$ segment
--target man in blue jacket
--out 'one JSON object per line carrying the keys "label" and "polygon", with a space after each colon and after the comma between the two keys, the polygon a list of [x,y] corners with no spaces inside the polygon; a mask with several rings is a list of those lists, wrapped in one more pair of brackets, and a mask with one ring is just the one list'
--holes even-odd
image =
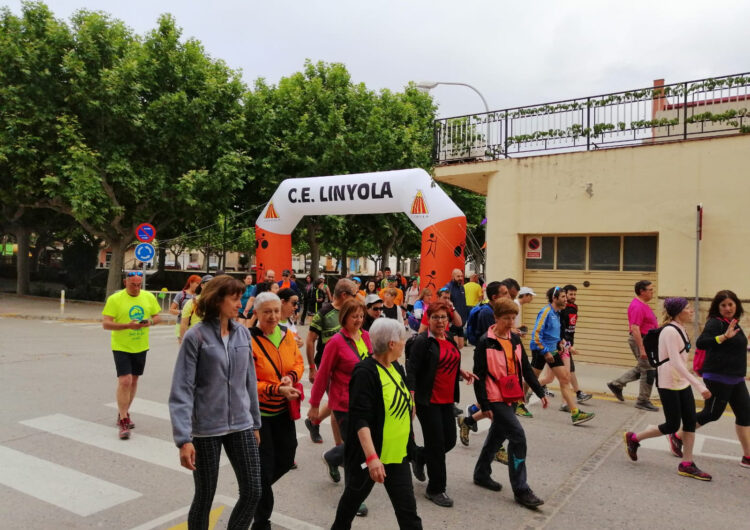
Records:
{"label": "man in blue jacket", "polygon": [[566,369],[563,356],[570,355],[562,338],[559,312],[566,307],[566,293],[561,287],[552,287],[547,292],[548,304],[538,314],[531,337],[532,367],[537,377],[547,363],[560,384],[562,396],[571,414],[571,419],[574,425],[578,425],[590,420],[594,417],[594,413],[587,413],[577,408],[575,395],[570,384],[570,372]]}

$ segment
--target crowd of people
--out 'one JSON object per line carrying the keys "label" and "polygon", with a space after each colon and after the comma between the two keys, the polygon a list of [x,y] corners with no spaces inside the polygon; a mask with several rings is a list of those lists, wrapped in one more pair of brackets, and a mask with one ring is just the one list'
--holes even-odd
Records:
{"label": "crowd of people", "polygon": [[[270,528],[276,482],[294,467],[298,440],[294,422],[301,419],[304,371],[312,384],[307,415],[303,420],[313,443],[325,443],[319,426],[329,416],[333,445],[321,455],[330,481],[346,483],[331,528],[349,528],[354,517],[368,515],[366,500],[375,483],[384,483],[400,528],[421,528],[411,477],[426,483],[425,497],[440,507],[451,507],[445,458],[459,439],[465,446],[483,418],[491,422],[473,471],[474,485],[499,492],[503,485],[492,478],[492,460],[506,464],[515,502],[532,509],[544,503],[529,486],[526,437],[521,418],[533,417],[527,406],[533,393],[545,408],[554,394],[545,386],[557,378],[563,401],[559,410],[569,413],[573,427],[594,419],[594,414],[578,407],[593,396],[578,388],[574,359],[578,310],[575,285],[551,286],[531,332],[521,323],[520,312],[537,294],[512,278],[486,283],[475,275],[465,284],[463,271],[455,269],[449,282],[439,289],[419,288],[419,280],[385,272],[363,282],[357,277],[338,279],[331,292],[322,278],[299,285],[291,272],[285,269],[279,282],[271,269],[255,286],[249,274],[243,282],[225,274],[190,276],[168,310],[178,316],[177,333],[179,347],[168,405],[181,464],[194,473],[195,493],[187,521],[190,528],[206,528],[218,478],[219,458],[223,447],[235,472],[240,494],[229,520],[229,528]],[[655,382],[666,420],[662,425],[623,435],[627,455],[636,462],[640,440],[665,435],[672,453],[681,459],[677,473],[700,480],[712,479],[693,462],[694,430],[719,418],[729,404],[732,408],[743,453],[740,465],[750,468],[750,399],[746,384],[748,338],[738,325],[744,309],[733,291],[721,291],[714,297],[703,332],[696,342],[703,365],[693,364],[698,377],[688,370],[689,341],[685,327],[693,319],[693,308],[684,297],[664,300],[665,319],[660,326],[648,302],[654,297],[651,282],[639,281],[628,311],[629,343],[637,365],[607,386],[621,402],[625,384],[639,379],[641,389],[635,406],[643,410],[659,410],[650,400]],[[111,331],[116,372],[119,438],[128,439],[134,426],[129,413],[148,350],[148,328],[159,321],[159,306],[152,294],[140,290],[142,272],[126,273],[123,290],[109,298],[103,312],[103,327]],[[464,411],[459,408],[461,383],[473,386],[474,402]],[[467,342],[474,347],[472,371],[461,368],[461,349]],[[704,409],[697,413],[691,386],[706,399]],[[308,315],[313,315],[305,339],[298,334]],[[421,446],[413,428],[415,417],[421,426]]]}

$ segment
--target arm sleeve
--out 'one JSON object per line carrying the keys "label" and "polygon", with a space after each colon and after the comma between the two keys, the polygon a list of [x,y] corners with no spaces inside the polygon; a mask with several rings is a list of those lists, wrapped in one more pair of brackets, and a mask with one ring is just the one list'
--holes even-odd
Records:
{"label": "arm sleeve", "polygon": [[337,362],[339,352],[337,347],[339,336],[337,333],[328,342],[325,346],[321,362],[311,390],[311,393],[309,402],[311,406],[318,407],[325,393],[329,386],[331,374],[332,370]]}
{"label": "arm sleeve", "polygon": [[179,447],[184,444],[191,441],[196,367],[201,342],[197,338],[198,333],[188,333],[185,337],[180,347],[176,360],[169,400],[169,410],[175,444]]}
{"label": "arm sleeve", "polygon": [[[685,348],[685,343],[679,331],[672,326],[668,326],[669,332],[665,338],[666,345],[666,349],[668,353],[669,363],[674,370],[681,376],[689,382],[691,386],[700,392],[706,391],[706,387],[702,382],[689,372],[681,355],[681,351]],[[661,335],[665,335],[664,330]]]}
{"label": "arm sleeve", "polygon": [[548,307],[539,314],[536,320],[535,325],[532,332],[532,337],[531,342],[535,347],[535,349],[539,350],[544,354],[549,353],[549,351],[544,345],[540,337],[540,335],[546,324],[547,316],[549,312],[549,307]]}
{"label": "arm sleeve", "polygon": [[488,411],[490,407],[485,384],[488,373],[486,351],[486,346],[487,342],[485,337],[480,338],[474,352],[474,361],[473,372],[478,378],[473,384],[475,395],[482,411]]}
{"label": "arm sleeve", "polygon": [[259,406],[257,383],[257,376],[256,376],[254,359],[252,353],[252,342],[249,331],[243,326],[250,350],[250,357],[248,365],[247,381],[246,384],[248,394],[250,398],[250,411],[253,421],[253,429],[258,430],[261,428],[262,422]]}
{"label": "arm sleeve", "polygon": [[416,387],[416,374],[423,369],[423,365],[425,356],[425,351],[429,345],[427,337],[423,335],[419,335],[415,338],[411,347],[410,354],[407,360],[407,386],[410,391],[415,391]]}
{"label": "arm sleeve", "polygon": [[724,333],[724,327],[722,322],[716,318],[709,318],[707,321],[703,330],[696,342],[696,347],[703,350],[709,350],[719,345],[716,343],[715,337]]}
{"label": "arm sleeve", "polygon": [[349,408],[350,420],[356,432],[365,427],[370,427],[375,420],[374,413],[376,409],[375,399],[380,398],[382,402],[382,395],[376,395],[378,385],[373,384],[373,375],[367,370],[363,368],[357,369],[356,367],[352,374],[349,386]]}

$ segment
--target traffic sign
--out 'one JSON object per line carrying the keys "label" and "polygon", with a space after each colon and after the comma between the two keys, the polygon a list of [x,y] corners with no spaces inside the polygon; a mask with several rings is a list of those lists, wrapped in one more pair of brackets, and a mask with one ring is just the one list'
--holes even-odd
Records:
{"label": "traffic sign", "polygon": [[139,261],[144,262],[150,262],[154,258],[155,252],[154,246],[149,243],[141,243],[136,246],[135,251],[135,256]]}
{"label": "traffic sign", "polygon": [[135,232],[136,238],[140,241],[144,243],[149,243],[154,240],[156,235],[156,231],[154,226],[148,223],[142,223],[136,228]]}

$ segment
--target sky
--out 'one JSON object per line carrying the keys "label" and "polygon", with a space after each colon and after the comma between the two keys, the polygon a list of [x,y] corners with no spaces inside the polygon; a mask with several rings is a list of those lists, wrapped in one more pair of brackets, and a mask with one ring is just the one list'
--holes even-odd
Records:
{"label": "sky", "polygon": [[[525,0],[520,2],[473,0],[295,0],[174,0],[50,0],[46,3],[57,17],[67,20],[78,9],[106,11],[142,35],[155,27],[159,14],[172,13],[185,36],[199,39],[212,57],[223,59],[231,68],[240,70],[249,87],[259,76],[271,83],[302,69],[305,60],[345,63],[354,82],[363,82],[368,88],[400,91],[410,81],[466,82],[479,90],[492,110],[652,86],[653,79],[663,78],[669,83],[750,71],[746,48],[750,2],[729,0],[702,1],[676,0],[615,2],[606,0],[591,1]],[[431,91],[439,107],[438,115],[444,117],[482,112],[482,100],[467,87],[442,85]],[[0,0],[16,14],[20,13],[21,1]]]}

